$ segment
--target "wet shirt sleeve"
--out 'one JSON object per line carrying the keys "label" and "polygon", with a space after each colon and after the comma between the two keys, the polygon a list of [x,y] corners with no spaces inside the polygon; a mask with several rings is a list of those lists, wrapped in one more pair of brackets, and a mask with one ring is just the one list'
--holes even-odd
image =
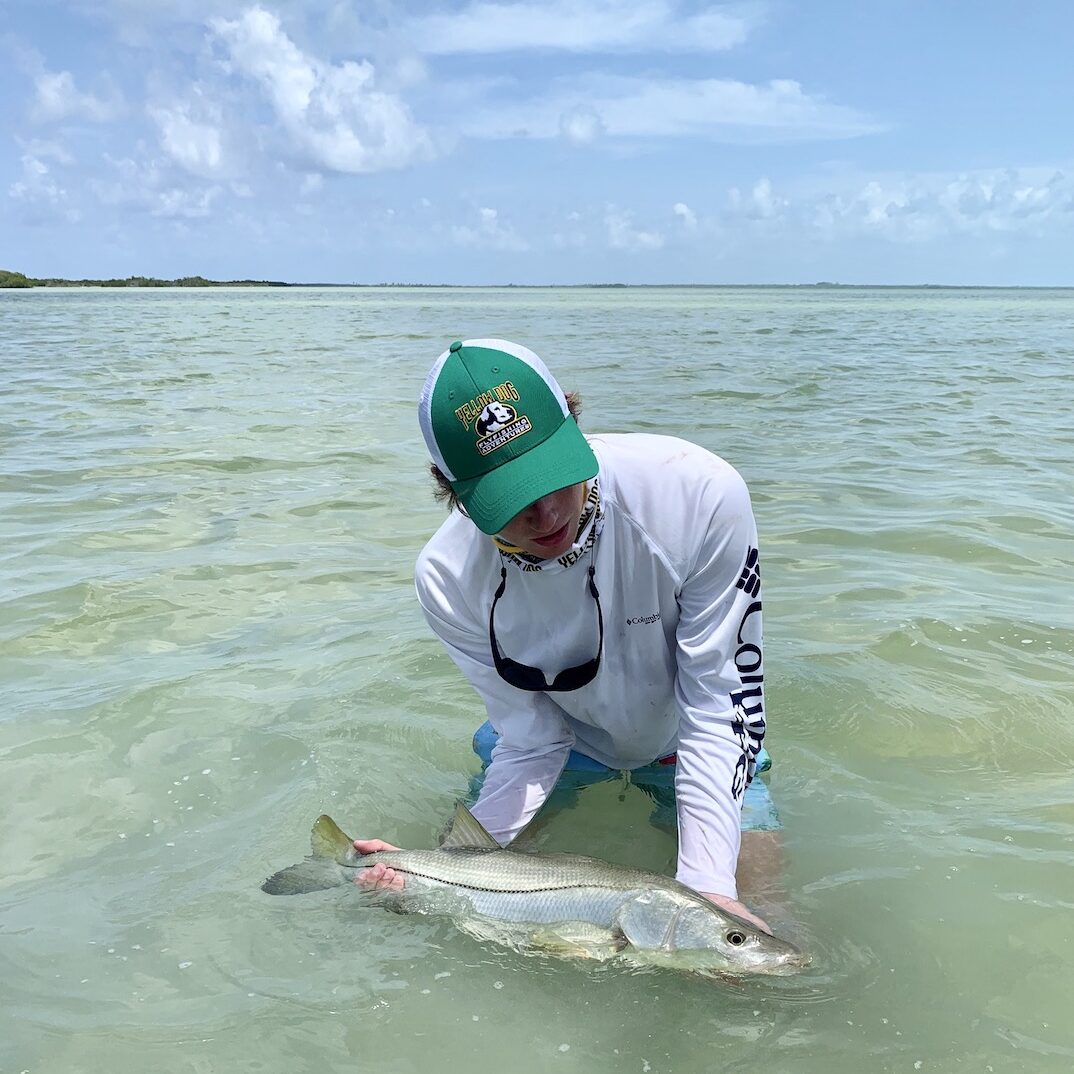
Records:
{"label": "wet shirt sleeve", "polygon": [[699,490],[696,516],[703,528],[696,537],[697,552],[684,577],[679,594],[680,618],[676,635],[677,652],[676,701],[679,718],[678,761],[676,778],[679,842],[677,879],[697,890],[737,897],[735,871],[739,851],[742,799],[765,733],[761,616],[760,573],[756,528],[747,488],[738,474],[731,470],[725,478],[706,481]]}
{"label": "wet shirt sleeve", "polygon": [[499,737],[473,814],[501,845],[510,842],[539,810],[561,774],[574,741],[560,708],[545,694],[519,690],[504,682],[494,668],[486,620],[480,621],[458,601],[454,611],[448,594],[438,587],[435,572],[423,570],[420,561],[415,584],[424,615],[457,666],[484,702],[489,720]]}

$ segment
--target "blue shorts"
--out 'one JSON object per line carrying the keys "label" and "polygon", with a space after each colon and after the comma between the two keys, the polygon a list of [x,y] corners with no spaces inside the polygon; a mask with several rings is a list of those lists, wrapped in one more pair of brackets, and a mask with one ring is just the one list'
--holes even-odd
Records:
{"label": "blue shorts", "polygon": [[[630,771],[630,781],[654,801],[655,807],[650,819],[653,824],[674,831],[677,825],[675,803],[674,778],[677,765],[672,761],[659,761]],[[590,785],[617,778],[620,773],[573,749],[555,788],[546,803],[547,807],[558,809],[573,805],[581,789]],[[763,747],[757,759],[756,774],[742,798],[742,831],[777,830],[781,825],[767,785],[759,776],[771,769],[771,759]],[[482,762],[482,771],[471,779],[467,802],[470,806],[476,801],[498,736],[490,724],[486,721],[475,733],[472,747]]]}

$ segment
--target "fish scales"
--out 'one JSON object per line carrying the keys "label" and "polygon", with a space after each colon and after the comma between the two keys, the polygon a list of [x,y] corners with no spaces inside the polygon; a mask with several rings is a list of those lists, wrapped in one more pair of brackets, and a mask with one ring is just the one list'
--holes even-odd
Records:
{"label": "fish scales", "polygon": [[[379,862],[402,872],[449,884],[503,892],[534,892],[607,885],[621,891],[654,887],[654,876],[635,869],[617,866],[591,858],[573,855],[528,855],[506,850],[454,849],[429,851],[386,851],[355,857],[352,867],[357,869],[371,866]],[[680,890],[689,898],[698,896],[669,878],[658,878],[658,886],[667,890]]]}
{"label": "fish scales", "polygon": [[476,913],[487,918],[513,923],[549,924],[559,922],[583,922],[609,930],[613,927],[615,916],[625,899],[639,893],[611,891],[597,887],[581,887],[522,893],[489,891],[445,885],[443,886],[468,901]]}

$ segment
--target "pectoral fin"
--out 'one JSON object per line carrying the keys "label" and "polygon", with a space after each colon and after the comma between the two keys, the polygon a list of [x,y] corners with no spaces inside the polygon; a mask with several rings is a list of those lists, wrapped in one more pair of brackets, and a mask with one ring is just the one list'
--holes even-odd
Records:
{"label": "pectoral fin", "polygon": [[528,946],[535,950],[561,957],[604,960],[613,956],[623,949],[626,943],[625,937],[619,932],[580,922],[574,922],[559,926],[554,925],[535,930],[530,934]]}
{"label": "pectoral fin", "polygon": [[667,892],[652,890],[638,895],[623,904],[616,913],[615,924],[621,931],[630,947],[640,951],[652,951],[667,950],[681,906],[680,902]]}

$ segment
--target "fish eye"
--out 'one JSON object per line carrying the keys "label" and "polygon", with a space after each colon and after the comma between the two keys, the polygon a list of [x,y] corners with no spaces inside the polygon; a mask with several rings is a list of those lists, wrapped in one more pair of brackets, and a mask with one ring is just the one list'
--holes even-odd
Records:
{"label": "fish eye", "polygon": [[726,938],[729,943],[734,946],[740,946],[746,942],[746,935],[740,931],[732,931],[728,933]]}

